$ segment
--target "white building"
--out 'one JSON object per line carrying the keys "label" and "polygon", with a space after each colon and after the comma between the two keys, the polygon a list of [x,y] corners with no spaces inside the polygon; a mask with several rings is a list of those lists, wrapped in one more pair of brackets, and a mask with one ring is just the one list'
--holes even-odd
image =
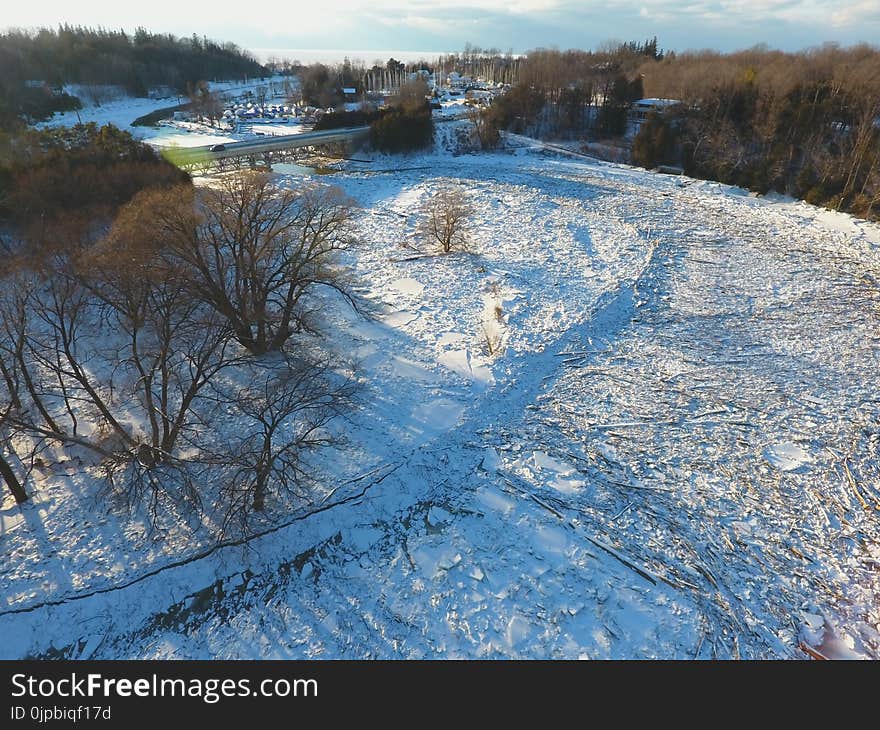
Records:
{"label": "white building", "polygon": [[644,98],[633,103],[630,112],[630,120],[639,124],[647,119],[650,114],[655,113],[662,114],[674,107],[682,104],[681,100],[658,98]]}
{"label": "white building", "polygon": [[641,125],[646,121],[651,114],[655,114],[662,115],[674,108],[683,105],[680,100],[660,98],[644,98],[633,103],[628,114],[626,135],[629,137],[634,137],[639,133]]}

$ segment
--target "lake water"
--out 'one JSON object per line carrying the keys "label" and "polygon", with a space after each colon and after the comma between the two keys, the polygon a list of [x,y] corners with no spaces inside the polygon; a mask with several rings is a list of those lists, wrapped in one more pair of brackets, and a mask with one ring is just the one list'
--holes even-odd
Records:
{"label": "lake water", "polygon": [[261,62],[267,62],[270,58],[279,59],[297,60],[304,64],[318,63],[329,64],[338,64],[343,62],[346,57],[354,63],[358,62],[371,67],[377,60],[382,66],[392,57],[399,61],[409,63],[421,60],[435,61],[438,57],[448,55],[454,51],[430,50],[415,51],[393,50],[362,50],[328,49],[296,49],[276,48],[264,49],[259,48],[251,50]]}

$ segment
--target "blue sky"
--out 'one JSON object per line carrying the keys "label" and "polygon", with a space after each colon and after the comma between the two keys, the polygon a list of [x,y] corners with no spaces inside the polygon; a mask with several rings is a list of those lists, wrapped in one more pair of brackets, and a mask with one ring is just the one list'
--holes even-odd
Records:
{"label": "blue sky", "polygon": [[4,9],[0,21],[6,27],[55,26],[58,22],[129,29],[141,25],[152,30],[188,35],[194,32],[252,48],[313,48],[387,49],[441,51],[460,49],[465,43],[520,52],[537,47],[590,48],[608,40],[631,40],[658,35],[661,47],[679,49],[696,48],[739,49],[763,43],[790,51],[831,41],[846,45],[861,41],[876,42],[880,39],[880,0],[602,0],[475,0],[444,3],[431,0],[331,0],[279,3],[224,3],[213,0],[155,0],[132,4],[99,0],[43,0],[33,3],[9,3]]}

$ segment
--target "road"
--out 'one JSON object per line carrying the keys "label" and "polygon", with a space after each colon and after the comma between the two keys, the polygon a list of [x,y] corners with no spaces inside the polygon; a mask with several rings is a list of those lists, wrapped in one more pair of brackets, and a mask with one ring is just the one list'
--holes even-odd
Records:
{"label": "road", "polygon": [[265,138],[186,148],[169,148],[176,164],[202,163],[207,161],[224,159],[333,143],[353,141],[365,137],[369,132],[369,126],[316,131],[267,139]]}

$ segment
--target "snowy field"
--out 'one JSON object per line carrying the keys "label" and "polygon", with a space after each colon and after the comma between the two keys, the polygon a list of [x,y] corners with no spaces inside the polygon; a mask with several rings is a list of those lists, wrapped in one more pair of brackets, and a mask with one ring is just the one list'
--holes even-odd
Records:
{"label": "snowy field", "polygon": [[194,147],[232,142],[236,141],[233,137],[201,132],[185,131],[178,131],[172,126],[163,126],[159,128],[158,133],[153,135],[146,141],[157,148],[174,147]]}
{"label": "snowy field", "polygon": [[84,105],[83,109],[54,114],[50,119],[35,125],[38,129],[63,126],[73,126],[79,123],[95,122],[99,126],[112,124],[138,138],[145,138],[156,131],[150,127],[134,127],[130,126],[135,119],[163,108],[173,106],[186,101],[183,97],[172,97],[157,99],[122,96],[99,104],[91,104],[82,99]]}
{"label": "snowy field", "polygon": [[[362,382],[358,409],[344,424],[346,447],[319,456],[326,489],[316,502],[249,544],[212,548],[190,533],[152,534],[93,503],[93,488],[73,461],[44,481],[23,510],[7,498],[0,512],[0,657],[55,656],[110,658],[807,658],[805,649],[828,657],[880,657],[880,227],[783,199],[758,198],[726,186],[548,154],[538,148],[458,157],[443,153],[354,164],[330,178],[359,202],[360,245],[345,255],[371,316],[365,317],[328,298],[323,325],[332,347],[357,358]],[[472,254],[418,256],[419,206],[444,185],[460,186],[472,206]],[[279,184],[296,185],[299,178],[279,174]]]}
{"label": "snowy field", "polygon": [[[54,114],[50,119],[35,125],[38,129],[94,122],[99,126],[112,124],[139,139],[162,146],[174,145],[186,147],[228,141],[251,136],[247,135],[233,137],[217,135],[218,130],[212,129],[209,125],[184,122],[166,122],[159,127],[141,126],[131,126],[132,122],[141,117],[161,109],[175,106],[187,101],[185,94],[155,99],[126,96],[122,89],[117,90],[118,95],[100,103],[89,100],[88,93],[75,86],[69,89],[70,93],[79,96],[83,104],[83,109]],[[219,93],[239,95],[247,91],[255,92],[258,88],[281,83],[285,77],[278,76],[244,82],[228,81],[211,83],[211,90]],[[218,141],[204,141],[208,136]],[[286,134],[297,133],[302,130],[297,129]]]}

